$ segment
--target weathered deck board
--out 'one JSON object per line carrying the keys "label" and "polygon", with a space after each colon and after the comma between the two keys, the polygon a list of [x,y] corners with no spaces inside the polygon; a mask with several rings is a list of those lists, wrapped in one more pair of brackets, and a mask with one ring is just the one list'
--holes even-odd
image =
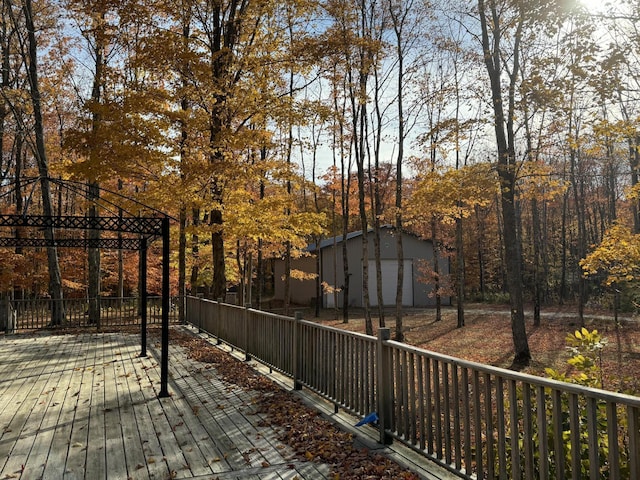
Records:
{"label": "weathered deck board", "polygon": [[48,405],[52,390],[57,384],[57,378],[50,373],[44,372],[32,383],[31,394],[20,403],[17,409],[10,428],[16,433],[20,432],[16,442],[13,448],[9,454],[5,466],[6,470],[13,473],[21,473],[28,457],[32,451],[37,432],[39,431],[43,421],[44,413]]}
{"label": "weathered deck board", "polygon": [[[35,467],[26,473],[34,478],[40,478],[44,477],[44,472],[49,461],[55,462],[55,458],[49,459],[49,453],[51,450],[55,435],[56,429],[60,424],[60,419],[65,398],[70,385],[71,375],[53,375],[58,377],[58,382],[53,391],[37,436],[34,442],[30,456]],[[70,350],[68,353],[69,356],[65,362],[59,365],[61,369],[65,369],[72,368],[75,364],[75,345],[69,345]]]}
{"label": "weathered deck board", "polygon": [[139,335],[83,333],[76,335],[57,336],[45,334],[0,336],[0,412],[0,478],[86,479],[129,478],[137,480],[178,478],[278,480],[300,478],[320,479],[328,477],[329,467],[292,460],[292,452],[278,442],[276,432],[259,424],[260,416],[254,414],[252,403],[256,394],[222,382],[213,369],[189,361],[179,347],[171,347],[169,397],[159,399],[159,368],[154,347],[149,357],[140,358]]}
{"label": "weathered deck board", "polygon": [[0,439],[0,459],[4,463],[3,468],[11,475],[17,475],[24,470],[27,457],[33,446],[36,436],[36,432],[41,428],[43,412],[46,408],[45,402],[57,380],[51,371],[58,369],[59,355],[52,353],[51,358],[38,361],[41,353],[37,344],[26,345],[25,362],[16,361],[15,356],[10,354],[15,344],[11,343],[9,347],[9,352],[2,357],[8,360],[12,367],[4,371],[3,382],[11,383],[0,395],[3,408],[0,414],[0,423],[2,430],[2,435]]}
{"label": "weathered deck board", "polygon": [[[244,469],[245,474],[252,469],[258,468],[260,472],[269,468],[265,465],[277,465],[285,460],[287,464],[297,464],[273,435],[263,435],[260,429],[254,426],[261,424],[262,416],[255,413],[254,400],[256,393],[227,385],[218,378],[210,366],[190,362],[185,355],[178,355],[171,364],[170,370],[175,383],[192,404],[198,405],[199,415],[209,418],[203,423],[212,435],[221,440],[225,445],[230,446],[226,453],[228,461],[234,462],[235,470]],[[272,473],[260,478],[323,478],[329,473],[327,467],[307,462],[304,466],[304,476],[298,469],[285,471],[278,469],[279,474]],[[208,401],[207,389],[213,385],[217,393],[214,404]],[[228,408],[232,406],[233,414],[229,414]],[[199,395],[204,395],[202,401]]]}
{"label": "weathered deck board", "polygon": [[[162,460],[162,450],[154,428],[154,424],[147,403],[144,392],[145,389],[153,389],[146,376],[145,369],[150,368],[148,359],[139,359],[136,368],[136,376],[137,386],[130,383],[130,392],[136,424],[138,432],[139,442],[142,446],[142,453],[145,469],[151,479],[161,479],[166,476],[167,471]],[[134,443],[138,446],[138,440]]]}
{"label": "weathered deck board", "polygon": [[129,403],[128,393],[117,389],[118,376],[119,376],[117,367],[121,356],[120,352],[116,350],[113,361],[104,363],[104,370],[103,379],[105,400],[104,413],[105,437],[105,459],[106,465],[109,465],[109,471],[113,478],[127,478],[126,450],[121,417],[121,403]]}
{"label": "weathered deck board", "polygon": [[119,397],[123,399],[119,405],[123,439],[125,443],[129,448],[125,451],[125,460],[128,472],[132,472],[136,479],[141,480],[147,480],[150,478],[146,463],[144,452],[144,445],[141,438],[136,418],[134,403],[135,399],[134,394],[139,389],[138,377],[135,367],[134,362],[142,363],[141,359],[133,359],[125,355],[121,355],[121,359],[120,368],[117,374],[117,386]]}
{"label": "weathered deck board", "polygon": [[[86,437],[87,429],[82,427],[82,422],[76,416],[81,390],[82,381],[86,379],[91,373],[85,373],[85,352],[81,348],[81,344],[77,343],[77,348],[73,350],[76,358],[70,357],[65,376],[67,383],[65,390],[60,392],[61,398],[56,424],[55,415],[50,421],[54,424],[53,437],[51,447],[43,473],[43,479],[56,479],[63,478],[68,463],[71,468],[69,453],[73,450],[79,450],[79,446],[74,446],[79,440],[78,432],[84,430],[84,439],[81,444],[82,448],[86,447]],[[84,474],[84,464],[82,467],[77,478]],[[66,478],[73,478],[69,474]]]}

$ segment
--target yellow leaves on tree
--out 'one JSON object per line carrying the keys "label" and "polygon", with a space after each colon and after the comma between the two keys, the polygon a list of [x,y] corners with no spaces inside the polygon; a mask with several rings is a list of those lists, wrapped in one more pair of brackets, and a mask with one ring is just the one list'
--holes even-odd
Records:
{"label": "yellow leaves on tree", "polygon": [[569,186],[568,182],[555,175],[551,166],[538,161],[527,161],[522,163],[518,171],[519,185],[519,189],[523,197],[530,198],[534,198],[539,201],[551,200],[564,193]]}
{"label": "yellow leaves on tree", "polygon": [[317,278],[318,276],[317,274],[313,273],[306,272],[302,270],[296,269],[291,269],[290,273],[290,277],[293,279],[304,281],[305,280],[313,280]]}
{"label": "yellow leaves on tree", "polygon": [[[289,242],[293,250],[300,250],[307,246],[309,236],[320,235],[323,231],[323,226],[326,222],[325,214],[310,212],[298,207],[295,202],[296,195],[287,192],[287,187],[284,181],[262,178],[265,193],[261,196],[258,190],[246,189],[249,183],[241,182],[235,185],[228,184],[225,200],[226,207],[224,211],[225,227],[225,239],[230,245],[239,240],[251,243],[255,247],[257,241],[261,239],[264,243],[262,248],[272,249],[272,253],[277,254],[277,249],[282,249],[285,242]],[[300,184],[301,179],[294,179],[292,183],[294,191],[296,185]],[[255,186],[260,182],[260,178],[255,178]]]}
{"label": "yellow leaves on tree", "polygon": [[486,206],[494,199],[497,189],[497,183],[495,175],[488,164],[476,164],[457,169],[452,168],[430,171],[421,175],[416,184],[411,197],[407,203],[407,213],[406,220],[407,224],[418,222],[424,219],[426,215],[434,215],[446,222],[452,222],[459,218],[465,218],[471,215],[476,207]]}
{"label": "yellow leaves on tree", "polygon": [[620,224],[615,224],[605,234],[600,244],[580,262],[585,276],[593,275],[604,272],[607,276],[604,282],[607,286],[617,283],[636,281],[640,276],[640,235],[631,233],[630,229]]}

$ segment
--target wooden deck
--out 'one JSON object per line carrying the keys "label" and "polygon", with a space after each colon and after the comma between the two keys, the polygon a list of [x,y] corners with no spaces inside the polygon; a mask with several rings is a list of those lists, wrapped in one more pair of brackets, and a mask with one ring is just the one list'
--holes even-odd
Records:
{"label": "wooden deck", "polygon": [[[159,349],[149,340],[148,357],[140,358],[140,335],[120,332],[55,335],[44,333],[0,336],[0,479],[154,479],[192,478],[225,480],[294,479],[330,479],[330,466],[297,459],[290,448],[277,440],[277,432],[255,411],[255,392],[224,382],[213,369],[187,358],[182,347],[170,345],[168,398],[157,398],[160,387]],[[384,454],[428,480],[452,479],[453,475],[405,449],[383,447],[375,442],[376,430],[367,433],[352,427],[356,420],[344,413],[335,413],[331,407],[304,390],[296,393],[307,403],[354,435],[359,444],[371,450],[384,450]]]}
{"label": "wooden deck", "polygon": [[231,479],[261,479],[328,478],[329,466],[295,460],[289,448],[278,442],[276,433],[269,427],[261,426],[260,417],[251,411],[252,393],[223,383],[210,371],[199,369],[187,360],[179,347],[171,347],[169,397],[159,399],[159,365],[152,355],[140,359],[140,336],[118,333],[92,334],[85,333],[70,335],[21,335],[0,337],[0,478],[47,479],[170,479],[174,478]]}

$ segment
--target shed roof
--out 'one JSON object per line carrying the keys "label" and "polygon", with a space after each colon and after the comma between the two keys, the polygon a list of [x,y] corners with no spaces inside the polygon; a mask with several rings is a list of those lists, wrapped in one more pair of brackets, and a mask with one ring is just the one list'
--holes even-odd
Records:
{"label": "shed roof", "polygon": [[[340,235],[321,240],[319,243],[311,243],[304,249],[309,252],[312,252],[333,246],[335,244],[339,244],[343,242],[344,235]],[[350,240],[362,236],[362,230],[353,232],[346,234],[346,240]],[[392,230],[394,229],[393,225],[387,224],[380,226],[380,229],[388,230]],[[420,238],[410,232],[403,231],[404,234],[411,235],[418,238]],[[373,228],[369,228],[368,231],[370,233],[374,231]]]}

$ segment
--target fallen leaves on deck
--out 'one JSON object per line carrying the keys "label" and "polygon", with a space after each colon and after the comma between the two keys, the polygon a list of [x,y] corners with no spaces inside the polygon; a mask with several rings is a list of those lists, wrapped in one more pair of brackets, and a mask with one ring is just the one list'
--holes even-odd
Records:
{"label": "fallen leaves on deck", "polygon": [[205,363],[213,364],[221,377],[226,381],[240,387],[253,390],[259,393],[255,400],[256,413],[262,416],[262,425],[275,427],[279,432],[279,440],[293,448],[297,459],[325,463],[331,466],[331,478],[343,480],[351,480],[372,478],[379,479],[398,479],[413,480],[419,478],[415,473],[408,471],[386,457],[354,446],[352,435],[339,429],[336,425],[325,419],[316,411],[308,407],[298,398],[281,388],[265,377],[258,374],[249,366],[241,362],[200,338],[181,331],[171,330],[171,343],[183,346],[187,351],[188,356],[194,360]]}

